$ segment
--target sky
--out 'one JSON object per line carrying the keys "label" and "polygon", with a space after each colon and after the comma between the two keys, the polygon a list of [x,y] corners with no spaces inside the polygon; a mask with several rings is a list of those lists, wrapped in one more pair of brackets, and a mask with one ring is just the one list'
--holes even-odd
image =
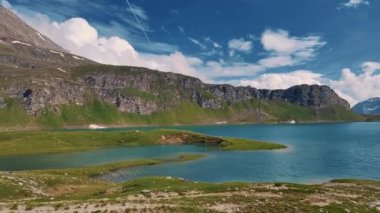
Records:
{"label": "sky", "polygon": [[247,86],[270,89],[284,89],[299,84],[317,84],[330,86],[342,97],[349,101],[351,105],[369,98],[380,96],[380,23],[380,0],[154,0],[48,0],[0,0],[2,5],[12,10],[33,27],[72,53],[106,64],[140,66],[158,70],[174,72],[196,77],[207,83],[224,83],[240,86]]}

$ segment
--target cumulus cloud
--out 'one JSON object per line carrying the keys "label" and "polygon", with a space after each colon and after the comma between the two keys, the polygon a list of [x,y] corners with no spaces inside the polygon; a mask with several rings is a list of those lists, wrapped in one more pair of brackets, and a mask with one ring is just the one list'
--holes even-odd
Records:
{"label": "cumulus cloud", "polygon": [[337,8],[356,8],[360,6],[361,5],[368,5],[370,4],[369,1],[363,0],[349,0],[348,2],[344,3],[342,3],[340,7]]}
{"label": "cumulus cloud", "polygon": [[238,39],[232,39],[228,42],[228,46],[230,50],[229,54],[231,55],[229,56],[233,56],[237,53],[236,52],[250,53],[253,47],[253,45],[252,41],[246,40],[242,38]]}
{"label": "cumulus cloud", "polygon": [[308,84],[312,85],[314,84],[321,85],[323,80],[323,75],[321,74],[306,70],[300,70],[287,73],[279,73],[263,74],[257,78],[252,80],[240,80],[240,84],[246,86],[250,86],[262,89],[286,89],[295,85],[304,84]]}
{"label": "cumulus cloud", "polygon": [[107,37],[100,36],[95,28],[83,18],[72,18],[64,22],[52,22],[46,15],[39,14],[32,19],[27,20],[39,31],[67,50],[73,53],[93,60],[104,64],[121,65],[137,66],[160,70],[163,71],[170,71],[192,76],[196,76],[208,82],[207,76],[196,69],[197,66],[203,63],[203,61],[195,57],[188,57],[177,51],[167,55],[165,54],[145,54],[137,52],[131,44],[126,40],[117,36]]}
{"label": "cumulus cloud", "polygon": [[328,79],[322,74],[306,70],[301,70],[285,73],[278,73],[264,74],[252,79],[242,79],[238,81],[232,81],[231,83],[238,85],[250,86],[258,88],[277,89],[285,89],[295,85],[304,84],[308,84],[327,85],[334,89],[337,94],[348,101],[352,106],[360,101],[363,101],[373,97],[380,97],[380,72],[380,62],[366,62],[361,65],[362,70],[360,74],[355,74],[351,69],[347,68],[343,69],[341,73],[341,77],[337,80]]}
{"label": "cumulus cloud", "polygon": [[288,31],[283,30],[267,30],[262,34],[261,41],[264,49],[268,51],[275,56],[286,56],[291,58],[293,62],[291,65],[299,63],[304,61],[309,60],[316,56],[317,50],[322,47],[326,45],[326,42],[322,41],[321,37],[317,36],[295,37],[290,36]]}
{"label": "cumulus cloud", "polygon": [[7,1],[5,0],[1,0],[0,3],[2,6],[8,9],[12,8],[11,7],[11,4]]}
{"label": "cumulus cloud", "polygon": [[242,38],[238,39],[233,39],[228,42],[228,45],[230,49],[234,50],[248,53],[252,50],[253,46],[252,42],[250,41],[245,40]]}
{"label": "cumulus cloud", "polygon": [[366,62],[362,64],[362,71],[360,74],[356,74],[350,69],[346,68],[342,70],[340,79],[336,80],[331,80],[326,78],[321,74],[306,70],[302,70],[286,73],[281,73],[263,74],[254,79],[243,79],[238,82],[238,84],[260,88],[279,89],[285,89],[298,84],[310,84],[327,85],[334,89],[337,94],[348,101],[352,106],[360,101],[363,101],[373,97],[378,97],[380,94],[380,73],[376,73],[380,70],[380,62]]}
{"label": "cumulus cloud", "polygon": [[366,62],[362,64],[362,71],[358,74],[354,73],[351,69],[347,68],[343,69],[341,73],[341,78],[338,80],[331,80],[330,85],[335,89],[342,95],[350,97],[350,103],[353,104],[357,103],[358,101],[362,101],[371,98],[380,96],[380,73],[375,72],[380,70],[380,62]]}

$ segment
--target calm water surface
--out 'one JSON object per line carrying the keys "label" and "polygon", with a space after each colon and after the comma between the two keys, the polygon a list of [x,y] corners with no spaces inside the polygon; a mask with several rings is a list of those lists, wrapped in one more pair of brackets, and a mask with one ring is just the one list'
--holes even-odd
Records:
{"label": "calm water surface", "polygon": [[[0,158],[0,170],[9,170],[42,169],[55,168],[76,167],[96,165],[132,159],[153,158],[167,158],[186,153],[205,153],[208,157],[196,161],[139,167],[122,170],[103,177],[116,182],[128,180],[146,176],[176,176],[195,181],[219,182],[232,181],[254,181],[264,182],[281,181],[307,183],[321,182],[337,178],[355,178],[380,180],[380,122],[375,123],[350,123],[328,124],[282,125],[236,125],[214,126],[170,127],[171,128],[194,131],[216,136],[250,138],[286,144],[289,148],[281,151],[226,152],[199,146],[159,146],[111,149],[104,149],[95,151],[76,153],[31,156],[5,157]],[[121,129],[112,129],[108,131],[116,131]]]}

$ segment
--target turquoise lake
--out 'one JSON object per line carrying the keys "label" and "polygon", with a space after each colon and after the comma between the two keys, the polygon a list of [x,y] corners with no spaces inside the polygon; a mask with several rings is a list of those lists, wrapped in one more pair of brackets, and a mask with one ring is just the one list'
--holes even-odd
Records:
{"label": "turquoise lake", "polygon": [[[339,178],[371,179],[380,180],[380,123],[345,123],[323,124],[275,125],[230,125],[208,126],[166,127],[165,128],[181,129],[204,133],[209,135],[248,138],[279,143],[289,146],[287,150],[271,151],[229,152],[198,146],[160,146],[115,148],[84,152],[64,154],[35,155],[11,157],[0,157],[0,170],[14,171],[19,170],[42,169],[90,166],[133,159],[154,158],[170,158],[186,153],[203,153],[208,156],[204,159],[187,162],[165,164],[124,169],[102,177],[108,180],[119,182],[147,176],[171,176],[180,177],[194,181],[220,182],[233,181],[270,182],[277,181],[307,183],[317,183]],[[110,129],[106,131],[117,131],[126,129]],[[131,129],[153,129],[151,128],[127,128]]]}

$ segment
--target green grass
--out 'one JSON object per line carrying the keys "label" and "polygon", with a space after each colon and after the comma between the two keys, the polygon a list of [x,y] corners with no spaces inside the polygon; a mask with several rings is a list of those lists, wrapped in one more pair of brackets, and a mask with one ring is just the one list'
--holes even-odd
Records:
{"label": "green grass", "polygon": [[[0,155],[36,154],[41,153],[56,153],[82,151],[110,147],[135,146],[139,146],[159,144],[165,144],[172,138],[182,140],[177,143],[195,144],[200,144],[216,146],[226,150],[253,150],[272,149],[285,148],[285,146],[276,144],[259,142],[253,140],[249,140],[232,138],[221,138],[211,137],[197,133],[174,130],[152,130],[150,131],[128,131],[116,132],[94,131],[40,131],[18,132],[0,132]],[[168,138],[163,141],[163,137]],[[216,141],[220,144],[212,143]]]}
{"label": "green grass", "polygon": [[[171,125],[212,124],[224,121],[230,123],[284,122],[291,120],[299,122],[322,121],[354,121],[363,120],[360,116],[341,107],[337,107],[322,109],[319,113],[315,113],[309,108],[287,103],[276,102],[250,101],[238,103],[215,110],[202,108],[193,103],[183,102],[173,108],[166,110],[153,113],[149,115],[140,115],[122,112],[119,112],[115,106],[96,99],[90,101],[81,106],[73,105],[65,105],[60,107],[59,113],[52,110],[47,110],[37,117],[32,117],[27,114],[20,103],[8,98],[6,109],[0,109],[0,128],[13,128],[13,129],[25,127],[33,128],[52,129],[66,127],[86,127],[91,124],[95,124],[109,126],[127,126],[131,125],[135,126],[150,125]],[[131,89],[130,93],[145,99],[154,100],[155,95]],[[256,115],[257,108],[265,115],[264,120],[257,120]],[[160,103],[166,98],[160,95],[157,101]]]}
{"label": "green grass", "polygon": [[28,196],[28,192],[27,192],[19,186],[7,183],[1,182],[0,183],[0,201],[5,200],[21,198],[27,197]]}
{"label": "green grass", "polygon": [[31,122],[32,118],[28,116],[21,103],[19,103],[12,99],[6,97],[5,102],[6,106],[4,109],[0,109],[0,126],[7,127],[23,127],[27,126],[29,122]]}
{"label": "green grass", "polygon": [[[13,185],[0,178],[0,204],[5,203],[9,211],[17,209],[21,211],[26,208],[31,210],[43,206],[53,206],[56,211],[67,209],[70,205],[72,210],[80,206],[84,207],[93,204],[99,207],[110,208],[114,205],[121,205],[127,207],[126,203],[131,203],[144,205],[159,204],[165,205],[151,211],[176,212],[212,212],[206,207],[221,204],[238,206],[241,212],[266,212],[270,211],[285,212],[377,212],[375,208],[371,208],[369,204],[378,200],[379,196],[378,188],[380,183],[376,181],[362,180],[335,180],[329,183],[314,185],[308,185],[288,183],[242,183],[238,182],[218,183],[195,182],[173,177],[146,177],[131,181],[120,183],[112,183],[102,180],[98,176],[123,168],[127,168],[136,166],[151,165],[197,159],[203,155],[184,155],[172,159],[160,160],[150,159],[129,161],[106,165],[71,169],[66,169],[16,172],[11,174],[4,173],[0,175],[16,177],[28,184],[32,180],[38,183],[37,188],[42,188],[47,195],[34,197],[20,188],[17,184]],[[326,206],[318,206],[314,203],[326,202]],[[168,207],[174,204],[175,208]],[[132,213],[134,209],[129,209]]]}
{"label": "green grass", "polygon": [[133,160],[103,165],[97,166],[93,166],[81,168],[73,168],[63,169],[49,170],[31,171],[32,174],[45,174],[61,176],[65,176],[85,178],[95,178],[99,176],[107,173],[116,171],[122,169],[133,167],[153,165],[178,162],[183,162],[195,160],[205,157],[205,155],[199,154],[183,154],[185,155],[180,155],[176,157],[167,159],[153,159]]}
{"label": "green grass", "polygon": [[232,138],[226,138],[226,141],[221,144],[224,150],[228,150],[233,151],[233,150],[237,151],[242,150],[271,150],[280,149],[284,149],[287,147],[284,145],[266,142],[262,142],[249,140],[240,139]]}
{"label": "green grass", "polygon": [[249,185],[246,183],[233,183],[213,184],[202,182],[197,183],[181,179],[182,178],[176,178],[154,177],[146,177],[142,178],[122,184],[122,192],[124,193],[133,194],[138,193],[144,190],[149,190],[155,192],[165,191],[172,192],[176,192],[178,193],[195,190],[204,192],[209,193],[214,193],[226,191],[229,191],[236,188],[243,188]]}

